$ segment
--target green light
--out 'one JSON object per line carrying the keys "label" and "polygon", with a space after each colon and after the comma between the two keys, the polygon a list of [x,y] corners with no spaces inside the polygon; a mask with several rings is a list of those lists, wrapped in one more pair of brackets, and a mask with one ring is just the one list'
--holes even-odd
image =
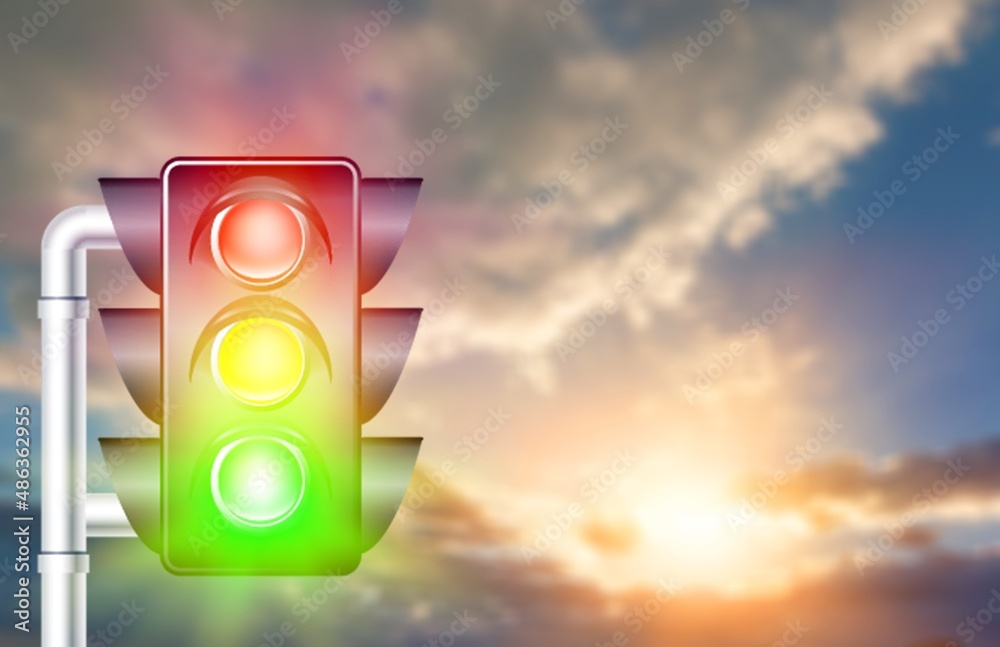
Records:
{"label": "green light", "polygon": [[224,515],[232,521],[254,527],[272,526],[288,518],[301,503],[306,487],[306,470],[305,460],[300,450],[286,441],[270,437],[257,436],[238,440],[225,446],[219,453],[213,465],[211,477],[212,494],[216,504]]}
{"label": "green light", "polygon": [[239,400],[252,405],[265,406],[278,403],[292,394],[301,382],[305,369],[305,355],[303,345],[291,326],[275,319],[257,318],[239,322],[229,327],[218,336],[213,353],[213,367],[217,380]]}

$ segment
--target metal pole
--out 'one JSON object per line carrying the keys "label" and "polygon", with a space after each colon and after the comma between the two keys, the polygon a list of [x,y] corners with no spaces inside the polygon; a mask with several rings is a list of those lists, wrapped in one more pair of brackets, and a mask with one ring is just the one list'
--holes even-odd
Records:
{"label": "metal pole", "polygon": [[88,537],[110,537],[133,538],[138,536],[128,520],[117,495],[110,493],[92,493],[86,495],[86,525]]}
{"label": "metal pole", "polygon": [[106,206],[75,206],[59,214],[46,228],[41,245],[42,271],[39,310],[43,361],[41,404],[42,422],[41,549],[38,565],[42,580],[41,623],[41,647],[86,647],[86,576],[89,566],[86,544],[86,499],[75,494],[75,484],[86,481],[86,323],[89,314],[89,303],[86,297],[86,250],[91,249],[118,249],[119,244]]}

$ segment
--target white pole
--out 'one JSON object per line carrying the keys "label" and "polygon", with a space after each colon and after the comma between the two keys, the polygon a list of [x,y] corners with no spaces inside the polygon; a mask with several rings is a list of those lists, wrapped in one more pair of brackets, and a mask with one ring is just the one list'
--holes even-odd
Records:
{"label": "white pole", "polygon": [[42,242],[42,285],[39,306],[42,334],[42,418],[41,549],[38,566],[42,578],[41,629],[42,647],[86,647],[86,576],[89,566],[86,542],[86,499],[77,495],[75,485],[86,480],[86,321],[89,315],[89,303],[86,297],[86,249],[118,249],[119,244],[106,206],[75,206],[59,214],[47,227]]}
{"label": "white pole", "polygon": [[91,493],[86,495],[86,525],[88,537],[112,537],[135,538],[137,534],[129,522],[117,495],[112,493]]}

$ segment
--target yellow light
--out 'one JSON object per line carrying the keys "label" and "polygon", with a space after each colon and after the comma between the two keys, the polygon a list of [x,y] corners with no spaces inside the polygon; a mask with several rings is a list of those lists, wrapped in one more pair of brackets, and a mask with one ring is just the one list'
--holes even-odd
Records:
{"label": "yellow light", "polygon": [[277,320],[265,318],[258,318],[239,322],[224,330],[217,338],[213,354],[213,370],[218,381],[238,399],[251,405],[264,406],[277,403],[291,395],[301,382],[305,368],[305,355],[301,341],[291,326]]}

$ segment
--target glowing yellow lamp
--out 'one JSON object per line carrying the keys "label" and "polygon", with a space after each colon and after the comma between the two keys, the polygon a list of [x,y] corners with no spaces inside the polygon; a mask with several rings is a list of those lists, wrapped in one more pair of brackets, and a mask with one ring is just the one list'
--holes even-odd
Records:
{"label": "glowing yellow lamp", "polygon": [[281,321],[261,317],[236,323],[221,332],[216,341],[213,353],[213,370],[217,380],[238,399],[248,404],[262,406],[275,404],[290,396],[299,386],[305,372],[305,355],[303,346],[298,336],[291,326]]}

